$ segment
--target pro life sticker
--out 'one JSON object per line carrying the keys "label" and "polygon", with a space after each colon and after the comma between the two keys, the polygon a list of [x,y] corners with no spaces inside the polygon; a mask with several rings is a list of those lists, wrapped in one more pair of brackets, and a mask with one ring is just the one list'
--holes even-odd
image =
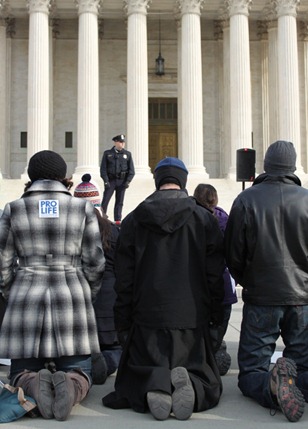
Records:
{"label": "pro life sticker", "polygon": [[39,200],[39,217],[42,218],[58,218],[59,216],[59,201],[57,200]]}

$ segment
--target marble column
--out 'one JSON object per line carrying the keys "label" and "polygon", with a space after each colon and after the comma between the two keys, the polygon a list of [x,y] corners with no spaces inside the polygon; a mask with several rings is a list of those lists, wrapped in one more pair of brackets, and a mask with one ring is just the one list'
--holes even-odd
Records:
{"label": "marble column", "polygon": [[181,98],[182,102],[180,107],[181,115],[182,158],[190,174],[202,174],[208,176],[204,167],[203,122],[202,62],[201,39],[201,26],[200,22],[201,8],[205,0],[179,0],[177,2],[181,16],[181,27],[182,31],[181,38]]}
{"label": "marble column", "polygon": [[0,158],[0,180],[6,175],[8,167],[7,160],[7,153],[8,149],[6,145],[7,129],[7,68],[7,60],[6,62],[7,54],[6,31],[6,25],[4,19],[0,18],[0,57],[2,60],[0,63],[0,153],[2,154]]}
{"label": "marble column", "polygon": [[11,130],[10,123],[10,99],[11,77],[12,76],[11,69],[11,37],[14,32],[14,19],[10,17],[10,6],[8,0],[0,0],[0,57],[2,60],[0,63],[0,155],[0,179],[5,178],[10,178],[11,174],[10,159],[10,153],[11,149],[10,144],[10,134]]}
{"label": "marble column", "polygon": [[269,136],[269,64],[268,23],[267,21],[258,21],[258,34],[260,38],[261,48],[261,77],[262,99],[262,152],[259,157],[259,163],[260,167],[258,172],[263,172],[263,164],[262,160],[267,149],[270,143]]}
{"label": "marble column", "polygon": [[215,22],[216,30],[215,34],[218,41],[222,43],[222,54],[220,62],[221,75],[219,79],[220,85],[219,93],[220,95],[220,112],[221,110],[220,126],[221,130],[220,135],[220,177],[226,177],[229,171],[231,161],[230,146],[230,31],[229,20],[224,15],[219,21]]}
{"label": "marble column", "polygon": [[230,136],[231,134],[230,113],[230,26],[228,20],[224,20],[223,23],[223,83],[224,81],[223,90],[223,94],[224,102],[223,106],[224,118],[224,141],[225,163],[222,172],[224,177],[226,177],[231,163],[231,157]]}
{"label": "marble column", "polygon": [[28,66],[28,139],[27,155],[28,161],[34,153],[39,151],[49,149],[49,97],[50,99],[49,87],[49,20],[50,0],[27,0],[29,15],[29,43]]}
{"label": "marble column", "polygon": [[279,102],[279,139],[291,141],[294,145],[297,153],[297,167],[296,174],[303,174],[303,168],[301,162],[300,120],[299,95],[299,80],[298,57],[297,34],[297,24],[296,20],[297,12],[297,8],[300,2],[299,0],[276,0],[276,6],[278,21],[278,68]]}
{"label": "marble column", "polygon": [[[181,71],[182,67],[181,65],[182,61],[181,52],[182,31],[181,24],[181,18],[180,14],[176,14],[177,37],[177,100],[178,106],[182,106],[182,100],[181,87],[182,89],[181,80],[182,82]],[[182,109],[178,107],[178,157],[183,160],[183,149],[182,128],[180,125],[182,122]]]}
{"label": "marble column", "polygon": [[77,166],[75,170],[76,177],[86,172],[99,177],[99,72],[98,49],[98,13],[102,0],[76,0],[79,18],[78,39],[78,97],[77,120]]}
{"label": "marble column", "polygon": [[[12,75],[12,38],[15,33],[15,19],[9,16],[9,13],[5,19],[6,29],[6,47],[5,49],[6,53],[5,68],[6,78],[5,99],[6,107],[5,120],[4,149],[3,147],[4,152],[2,152],[2,148],[0,148],[1,152],[0,153],[5,155],[0,159],[4,158],[5,167],[2,173],[4,178],[10,178],[17,172],[12,171],[11,158],[11,138],[12,134],[11,119],[11,97]],[[26,152],[26,150],[22,152]]]}
{"label": "marble column", "polygon": [[[54,66],[54,62],[55,40],[58,34],[58,27],[59,21],[55,19],[54,20],[51,15],[49,22],[49,39],[50,43],[49,52],[49,62],[50,68],[49,79],[50,103],[49,108],[50,128],[49,133],[50,143],[51,149],[53,149],[54,132],[53,120],[54,114],[54,72],[53,74]],[[51,14],[52,16],[52,11]]]}
{"label": "marble column", "polygon": [[305,120],[304,124],[305,134],[304,143],[305,141],[304,146],[306,149],[307,162],[306,163],[306,171],[308,171],[308,156],[307,152],[308,148],[308,22],[303,22],[302,25],[303,48],[304,52],[304,104],[305,108],[304,115]]}
{"label": "marble column", "polygon": [[249,33],[248,17],[251,0],[227,0],[229,9],[230,23],[230,103],[231,115],[230,119],[231,129],[231,165],[229,171],[229,178],[235,178],[236,170],[236,157],[237,149],[252,147],[252,128],[251,105],[251,87],[250,64]]}
{"label": "marble column", "polygon": [[127,15],[127,116],[127,149],[132,152],[135,167],[136,175],[145,175],[150,174],[148,146],[149,137],[148,124],[148,74],[147,31],[147,10],[151,0],[124,0],[124,4]]}
{"label": "marble column", "polygon": [[279,92],[278,85],[278,31],[277,20],[273,20],[268,23],[268,55],[269,85],[269,140],[270,144],[274,142],[278,139],[279,131],[279,103],[278,96]]}

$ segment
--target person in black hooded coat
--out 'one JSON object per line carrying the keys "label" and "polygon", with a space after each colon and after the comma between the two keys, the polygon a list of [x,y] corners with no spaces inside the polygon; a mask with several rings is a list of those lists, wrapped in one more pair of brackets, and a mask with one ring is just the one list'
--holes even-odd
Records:
{"label": "person in black hooded coat", "polygon": [[123,220],[119,237],[115,260],[117,297],[114,310],[116,329],[124,347],[115,383],[115,391],[103,398],[103,405],[113,408],[131,407],[138,412],[150,411],[157,420],[166,420],[172,411],[177,419],[184,420],[189,418],[193,411],[207,410],[218,404],[222,391],[222,385],[215,359],[209,326],[219,324],[223,314],[222,302],[224,297],[223,273],[224,269],[223,239],[216,220],[208,210],[198,204],[194,198],[188,196],[185,189],[188,172],[183,162],[176,158],[166,158],[158,163],[154,172],[156,191],[151,195]]}

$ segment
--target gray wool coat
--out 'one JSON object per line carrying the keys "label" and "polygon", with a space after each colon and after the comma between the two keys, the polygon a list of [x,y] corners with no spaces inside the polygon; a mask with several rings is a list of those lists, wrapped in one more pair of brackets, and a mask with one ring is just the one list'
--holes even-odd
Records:
{"label": "gray wool coat", "polygon": [[[44,357],[49,358],[65,356],[84,355],[99,351],[99,347],[95,317],[92,301],[100,287],[105,264],[105,259],[102,247],[97,218],[92,204],[84,199],[72,197],[69,191],[60,182],[49,180],[41,180],[33,183],[21,198],[6,205],[0,221],[0,290],[7,301],[7,307],[0,334],[0,357],[14,359],[19,358]],[[16,268],[16,255],[18,263]]]}

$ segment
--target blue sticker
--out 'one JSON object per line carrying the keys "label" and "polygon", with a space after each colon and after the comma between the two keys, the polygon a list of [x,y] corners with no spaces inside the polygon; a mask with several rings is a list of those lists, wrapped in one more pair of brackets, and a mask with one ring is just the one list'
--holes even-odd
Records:
{"label": "blue sticker", "polygon": [[39,217],[42,218],[58,218],[59,216],[59,201],[57,200],[39,200]]}

